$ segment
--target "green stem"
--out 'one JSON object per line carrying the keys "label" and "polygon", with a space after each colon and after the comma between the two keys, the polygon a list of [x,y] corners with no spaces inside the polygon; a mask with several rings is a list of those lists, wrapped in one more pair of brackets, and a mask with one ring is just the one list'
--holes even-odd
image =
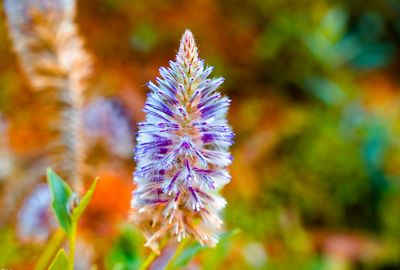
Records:
{"label": "green stem", "polygon": [[[146,259],[141,265],[139,269],[140,270],[145,270],[149,268],[153,262],[161,253],[160,254],[156,254],[153,250]],[[161,250],[166,246],[167,242],[168,242],[166,238],[165,238],[161,241],[159,249]]]}
{"label": "green stem", "polygon": [[71,231],[69,235],[69,270],[74,270],[75,248],[76,242],[76,240],[77,223],[72,221]]}
{"label": "green stem", "polygon": [[168,261],[164,270],[170,270],[174,269],[174,264],[173,262],[181,255],[185,248],[188,242],[188,239],[186,238],[184,238],[179,245],[176,250],[172,258]]}
{"label": "green stem", "polygon": [[41,255],[36,264],[34,268],[34,270],[44,270],[49,264],[54,255],[63,241],[65,236],[65,232],[61,229],[57,229],[49,241],[44,251]]}
{"label": "green stem", "polygon": [[152,251],[148,257],[146,259],[141,265],[139,269],[140,270],[144,270],[148,269],[148,268],[154,260],[158,255],[153,251]]}

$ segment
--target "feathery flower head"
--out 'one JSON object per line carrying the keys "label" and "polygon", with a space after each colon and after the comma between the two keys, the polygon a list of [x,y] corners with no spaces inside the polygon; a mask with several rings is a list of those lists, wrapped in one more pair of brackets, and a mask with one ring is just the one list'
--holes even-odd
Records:
{"label": "feathery flower head", "polygon": [[214,68],[204,66],[204,61],[198,57],[198,50],[191,32],[187,29],[182,38],[175,62],[170,60],[168,68],[159,68],[161,78],[156,78],[157,84],[149,82],[150,91],[145,105],[146,119],[139,126],[135,156],[137,167],[134,177],[137,187],[133,195],[131,220],[140,228],[147,240],[146,245],[158,253],[158,241],[165,236],[174,236],[179,241],[189,235],[194,236],[202,245],[213,246],[218,242],[217,234],[223,223],[219,216],[219,212],[227,204],[217,191],[231,180],[227,168],[232,159],[228,149],[233,143],[234,135],[226,119],[230,100],[215,91],[223,82],[223,78],[208,78]]}

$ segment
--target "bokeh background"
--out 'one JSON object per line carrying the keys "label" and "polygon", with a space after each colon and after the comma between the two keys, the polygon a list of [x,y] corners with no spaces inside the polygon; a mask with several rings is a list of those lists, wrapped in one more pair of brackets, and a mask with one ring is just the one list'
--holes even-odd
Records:
{"label": "bokeh background", "polygon": [[[93,200],[83,218],[79,233],[79,269],[89,269],[90,264],[96,263],[100,269],[135,269],[148,252],[143,246],[143,239],[127,221],[132,184],[134,135],[136,123],[144,118],[142,110],[147,90],[145,84],[158,75],[158,67],[165,66],[177,51],[180,37],[186,27],[193,31],[200,49],[200,56],[215,68],[214,75],[226,77],[221,91],[232,99],[229,118],[236,134],[233,149],[232,182],[222,190],[229,204],[223,214],[228,235],[216,249],[200,250],[185,269],[400,269],[400,2],[396,0],[362,1],[330,0],[196,0],[188,1],[78,0],[78,26],[95,61],[95,67],[87,94],[87,107],[84,117],[88,135],[92,138],[87,162],[90,173],[101,177]],[[54,232],[55,222],[48,210],[48,199],[44,187],[43,148],[51,142],[50,116],[57,109],[50,98],[31,89],[19,66],[10,41],[3,9],[0,2],[0,225],[0,266],[16,269],[31,269]]]}

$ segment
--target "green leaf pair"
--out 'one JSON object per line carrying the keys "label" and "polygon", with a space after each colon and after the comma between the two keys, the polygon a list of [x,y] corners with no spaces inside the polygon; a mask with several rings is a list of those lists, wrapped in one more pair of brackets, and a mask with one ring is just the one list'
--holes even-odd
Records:
{"label": "green leaf pair", "polygon": [[76,207],[72,209],[72,213],[69,207],[70,203],[74,198],[74,194],[72,190],[66,182],[52,170],[48,168],[47,173],[47,178],[51,194],[52,202],[52,208],[55,214],[60,225],[65,231],[68,236],[71,232],[73,224],[77,222],[80,217],[90,201],[97,183],[98,179],[96,178],[82,199]]}
{"label": "green leaf pair", "polygon": [[75,242],[78,220],[88,205],[91,199],[98,181],[97,177],[79,203],[76,195],[65,181],[52,170],[48,168],[47,173],[47,179],[51,196],[51,205],[53,210],[62,229],[64,230],[68,237],[69,243],[69,256],[65,253],[64,249],[60,249],[48,270],[73,270],[74,264]]}

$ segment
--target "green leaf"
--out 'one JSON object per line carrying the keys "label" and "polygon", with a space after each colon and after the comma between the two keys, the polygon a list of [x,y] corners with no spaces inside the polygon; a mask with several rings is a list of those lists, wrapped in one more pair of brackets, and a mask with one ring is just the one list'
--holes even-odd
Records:
{"label": "green leaf", "polygon": [[47,171],[47,180],[49,185],[52,201],[52,208],[56,216],[61,227],[65,230],[68,235],[71,230],[71,225],[72,221],[70,215],[68,211],[68,203],[70,198],[72,194],[72,190],[64,180],[56,174],[50,167]]}
{"label": "green leaf", "polygon": [[68,258],[64,250],[65,249],[60,249],[57,254],[55,258],[48,269],[49,270],[68,270],[69,263]]}
{"label": "green leaf", "polygon": [[348,19],[348,13],[345,9],[338,7],[332,7],[326,14],[323,18],[319,26],[319,30],[331,41],[336,42],[341,39],[346,30],[346,27]]}
{"label": "green leaf", "polygon": [[195,243],[185,249],[178,258],[177,257],[174,263],[173,261],[173,267],[174,269],[177,268],[179,269],[187,265],[192,259],[195,255],[204,250],[208,248],[206,247],[205,247],[199,244],[200,243]]}
{"label": "green leaf", "polygon": [[106,269],[113,270],[120,270],[139,269],[141,261],[141,256],[140,251],[143,244],[141,241],[141,236],[134,228],[131,224],[124,224],[120,229],[120,233],[113,244],[113,245],[105,259]]}
{"label": "green leaf", "polygon": [[211,248],[205,247],[198,243],[197,242],[189,246],[177,257],[173,263],[172,268],[175,269],[180,269],[186,266],[194,257],[195,256],[202,251],[207,250],[211,250],[212,252],[213,253],[218,254],[218,257],[224,257],[220,255],[222,255],[223,251],[227,249],[227,246],[232,237],[236,235],[240,232],[240,229],[235,229],[235,230],[221,234],[219,243],[218,244],[215,248]]}
{"label": "green leaf", "polygon": [[91,199],[97,184],[98,180],[98,178],[96,178],[91,185],[89,189],[83,197],[77,207],[73,209],[72,216],[71,216],[73,221],[76,222],[82,214],[86,208],[89,203]]}

